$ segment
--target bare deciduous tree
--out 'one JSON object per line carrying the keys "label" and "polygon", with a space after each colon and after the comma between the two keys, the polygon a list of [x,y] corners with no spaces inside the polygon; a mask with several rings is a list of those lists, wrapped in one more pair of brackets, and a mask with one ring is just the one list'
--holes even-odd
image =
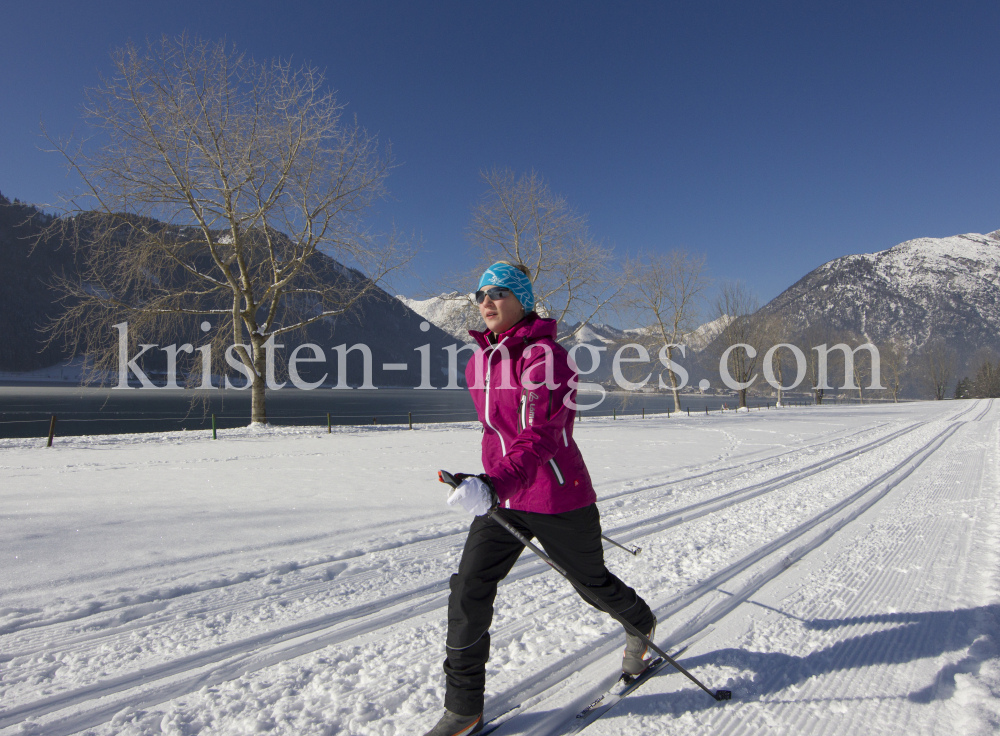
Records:
{"label": "bare deciduous tree", "polygon": [[[61,225],[75,228],[81,264],[80,279],[60,283],[69,309],[53,327],[75,350],[90,354],[96,371],[117,369],[118,334],[111,325],[128,321],[130,345],[176,336],[179,330],[211,317],[216,349],[233,344],[252,386],[252,422],[265,422],[265,356],[274,339],[318,321],[343,315],[406,259],[393,237],[378,239],[368,234],[361,219],[382,191],[391,158],[363,128],[342,119],[342,108],[317,69],[278,60],[259,64],[229,46],[186,36],[149,43],[142,49],[131,44],[112,53],[113,74],[87,93],[85,117],[99,132],[96,149],[71,140],[54,144],[83,180],[83,193],[69,200]],[[323,253],[349,266],[341,269]]]}
{"label": "bare deciduous tree", "polygon": [[537,312],[564,324],[572,320],[579,323],[575,330],[561,336],[559,340],[567,340],[597,315],[604,306],[620,292],[621,285],[611,274],[611,250],[593,239],[589,234],[585,217],[576,212],[562,196],[554,194],[540,175],[533,171],[517,177],[507,168],[481,172],[488,189],[473,210],[469,231],[470,241],[480,251],[475,277],[492,263],[501,260],[526,266],[533,283]]}
{"label": "bare deciduous tree", "polygon": [[[809,324],[801,334],[799,345],[806,357],[807,379],[810,383],[814,396],[814,400],[817,405],[822,405],[826,390],[820,385],[821,363],[820,354],[815,348],[822,345],[831,345],[839,342],[830,326],[822,321],[816,321]],[[838,351],[834,351],[827,358],[828,375],[843,375],[843,354]]]}
{"label": "bare deciduous tree", "polygon": [[[774,389],[778,406],[782,405],[784,387],[786,383],[786,375],[790,379],[797,371],[798,366],[788,348],[777,348],[771,355],[771,370],[778,387]],[[790,324],[786,314],[780,313],[771,313],[765,317],[763,327],[765,335],[763,342],[768,346],[768,350],[775,346],[789,344]],[[761,358],[762,362],[766,357],[766,353]]]}
{"label": "bare deciduous tree", "polygon": [[[850,362],[854,384],[858,393],[859,402],[862,406],[865,402],[864,393],[864,385],[866,381],[871,382],[873,373],[872,354],[867,350],[860,350],[853,355]],[[871,343],[867,338],[851,333],[841,341],[853,349],[860,345]]]}
{"label": "bare deciduous tree", "polygon": [[[686,336],[696,328],[699,302],[709,282],[705,270],[705,256],[694,255],[682,249],[674,249],[665,254],[639,253],[636,257],[627,259],[623,269],[626,286],[623,300],[629,312],[648,328],[639,340],[650,343],[647,347],[655,354],[662,348],[668,361],[675,361],[678,350],[675,346],[684,343]],[[681,412],[680,391],[677,374],[667,369],[676,412]]]}
{"label": "bare deciduous tree", "polygon": [[995,398],[1000,396],[1000,359],[994,351],[986,347],[976,350],[969,362],[973,369],[975,378],[971,381],[969,392],[972,398]]}
{"label": "bare deciduous tree", "polygon": [[737,384],[742,384],[738,391],[740,408],[745,408],[747,391],[756,371],[761,365],[768,346],[767,317],[760,313],[759,300],[746,284],[740,281],[731,281],[722,283],[715,301],[715,311],[717,318],[729,321],[712,344],[712,352],[719,358],[720,370],[725,362],[730,376]]}
{"label": "bare deciduous tree", "polygon": [[928,342],[924,347],[921,353],[919,366],[922,379],[927,390],[933,395],[936,400],[942,400],[946,396],[948,387],[952,380],[956,369],[956,363],[954,354],[941,338],[935,338]]}
{"label": "bare deciduous tree", "polygon": [[893,337],[886,341],[879,347],[882,375],[886,388],[890,393],[894,402],[898,403],[898,398],[907,366],[908,358],[906,344],[900,337]]}

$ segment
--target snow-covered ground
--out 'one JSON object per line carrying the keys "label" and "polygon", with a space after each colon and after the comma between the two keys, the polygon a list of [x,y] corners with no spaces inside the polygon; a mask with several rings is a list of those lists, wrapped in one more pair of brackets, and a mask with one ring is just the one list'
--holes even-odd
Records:
{"label": "snow-covered ground", "polygon": [[[441,713],[446,599],[469,519],[445,508],[436,469],[477,471],[480,434],[476,424],[405,427],[225,431],[214,443],[206,432],[57,439],[51,450],[40,440],[0,440],[0,734],[414,734],[422,734]],[[586,418],[576,433],[597,485],[606,534],[644,549],[636,559],[613,547],[606,552],[609,567],[643,594],[661,618],[657,638],[664,648],[693,640],[680,662],[711,687],[733,689],[733,701],[718,704],[677,673],[660,674],[585,731],[592,734],[988,734],[1000,728],[1000,520],[998,516],[1000,403],[965,401],[781,410],[620,420]],[[609,686],[620,663],[621,629],[578,599],[565,582],[526,552],[499,593],[488,681],[487,717],[506,712],[497,734],[562,734],[575,726],[575,713]]]}

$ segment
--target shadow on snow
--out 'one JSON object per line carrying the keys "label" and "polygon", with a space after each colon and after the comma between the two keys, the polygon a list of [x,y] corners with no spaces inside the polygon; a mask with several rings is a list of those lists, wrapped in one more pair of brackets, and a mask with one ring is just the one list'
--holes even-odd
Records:
{"label": "shadow on snow", "polygon": [[[805,629],[826,631],[851,626],[881,624],[891,627],[845,639],[804,656],[772,652],[754,652],[741,649],[723,649],[680,661],[689,671],[708,666],[735,668],[745,673],[726,682],[705,682],[711,688],[725,687],[732,690],[735,701],[756,701],[803,683],[811,677],[870,666],[903,664],[912,661],[937,657],[953,651],[967,650],[959,661],[944,665],[926,686],[905,695],[911,702],[924,704],[951,697],[955,691],[955,674],[977,674],[983,661],[998,656],[1000,639],[1000,604],[968,609],[919,613],[893,613],[838,619],[815,619],[802,622]],[[681,713],[725,706],[710,699],[698,689],[688,688],[678,693],[632,696],[623,704],[630,713]],[[896,693],[870,692],[869,697],[899,697]]]}

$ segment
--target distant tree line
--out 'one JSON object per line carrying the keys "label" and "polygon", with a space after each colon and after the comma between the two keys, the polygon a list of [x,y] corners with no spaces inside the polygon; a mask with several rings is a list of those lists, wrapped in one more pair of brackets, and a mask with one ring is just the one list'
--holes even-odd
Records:
{"label": "distant tree line", "polygon": [[973,358],[969,365],[975,370],[972,377],[967,376],[958,381],[954,395],[956,399],[969,398],[1000,398],[1000,359],[990,350],[980,350]]}

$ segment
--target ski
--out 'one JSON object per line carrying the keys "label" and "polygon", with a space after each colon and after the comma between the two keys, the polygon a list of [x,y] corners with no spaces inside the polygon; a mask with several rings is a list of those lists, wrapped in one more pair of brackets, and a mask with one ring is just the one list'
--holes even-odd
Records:
{"label": "ski", "polygon": [[[593,721],[602,716],[658,672],[669,666],[664,658],[656,657],[642,673],[632,676],[625,674],[606,692],[600,696],[577,714],[572,725],[567,730],[562,732],[566,736],[577,733],[588,727]],[[670,655],[675,659],[683,653],[691,644],[687,644]]]}
{"label": "ski", "polygon": [[[621,677],[609,691],[602,695],[575,717],[578,719],[587,719],[587,723],[574,722],[574,728],[565,733],[576,733],[637,687],[666,663],[662,658],[656,656],[642,673],[632,676],[623,673]],[[521,707],[516,706],[489,720],[477,736],[485,736],[497,729],[512,718]],[[686,645],[675,654],[680,655],[687,647]]]}
{"label": "ski", "polygon": [[[660,657],[655,657],[643,672],[635,676],[623,675],[610,689],[577,714],[568,730],[561,733],[567,736],[580,732],[616,705],[624,698],[664,668],[670,669],[669,663]],[[517,705],[495,716],[485,723],[483,728],[476,736],[486,736],[499,728],[516,716],[522,709],[522,705]],[[714,631],[715,626],[710,626],[684,641],[682,646],[669,656],[675,659],[683,654],[690,646],[704,638]]]}
{"label": "ski", "polygon": [[521,706],[518,705],[490,719],[484,726],[482,730],[476,736],[486,736],[494,731],[507,722],[520,710]]}

